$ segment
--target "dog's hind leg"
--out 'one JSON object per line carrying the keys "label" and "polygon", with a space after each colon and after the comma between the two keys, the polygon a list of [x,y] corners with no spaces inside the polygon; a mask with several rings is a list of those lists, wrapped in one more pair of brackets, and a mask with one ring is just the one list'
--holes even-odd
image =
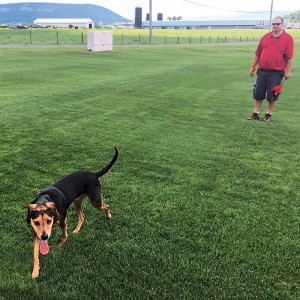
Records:
{"label": "dog's hind leg", "polygon": [[105,211],[105,212],[107,219],[111,219],[111,216],[110,209],[109,205],[106,205],[103,201],[102,199],[101,203],[101,207],[100,209]]}
{"label": "dog's hind leg", "polygon": [[83,212],[82,209],[82,203],[84,199],[87,196],[84,194],[82,195],[80,195],[74,202],[74,206],[76,211],[78,215],[78,222],[76,227],[73,231],[73,233],[78,233],[80,230],[83,223],[85,217]]}
{"label": "dog's hind leg", "polygon": [[100,186],[97,186],[93,191],[92,193],[87,193],[87,195],[91,202],[93,206],[94,207],[100,210],[104,210],[106,215],[107,219],[111,219],[110,207],[103,202],[102,193],[101,195],[101,190]]}

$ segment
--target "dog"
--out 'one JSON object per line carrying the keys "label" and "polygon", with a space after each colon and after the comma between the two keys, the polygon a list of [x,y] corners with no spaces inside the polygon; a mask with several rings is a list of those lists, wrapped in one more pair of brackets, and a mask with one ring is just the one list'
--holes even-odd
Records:
{"label": "dog", "polygon": [[42,255],[47,255],[49,251],[48,241],[51,235],[52,227],[60,226],[62,231],[61,240],[58,246],[62,246],[66,241],[68,236],[67,229],[67,211],[72,202],[78,215],[78,222],[76,227],[73,232],[77,234],[80,230],[84,220],[84,215],[82,209],[82,202],[86,196],[88,197],[94,207],[100,210],[104,210],[106,214],[107,219],[111,219],[110,207],[103,202],[101,185],[98,179],[110,170],[117,160],[119,151],[115,145],[115,154],[111,162],[98,172],[95,173],[87,171],[77,171],[66,176],[56,182],[39,193],[38,197],[28,206],[27,223],[32,225],[34,233],[33,241],[34,245],[32,279],[39,277],[39,250]]}

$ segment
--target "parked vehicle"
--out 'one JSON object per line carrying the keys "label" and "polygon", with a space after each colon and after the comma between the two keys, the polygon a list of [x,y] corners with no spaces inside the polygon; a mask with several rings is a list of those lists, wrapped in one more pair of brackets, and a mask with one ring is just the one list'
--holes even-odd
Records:
{"label": "parked vehicle", "polygon": [[13,24],[9,25],[9,28],[12,29],[28,29],[28,26],[27,26],[23,24]]}

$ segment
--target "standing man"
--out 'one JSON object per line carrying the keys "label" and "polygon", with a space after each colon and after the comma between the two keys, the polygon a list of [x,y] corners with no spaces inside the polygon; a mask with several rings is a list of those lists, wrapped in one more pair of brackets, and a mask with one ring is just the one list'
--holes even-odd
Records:
{"label": "standing man", "polygon": [[263,121],[268,122],[271,120],[272,113],[278,100],[278,95],[274,95],[272,88],[282,82],[283,76],[286,79],[290,78],[291,74],[291,70],[294,48],[294,41],[291,35],[290,35],[283,30],[283,19],[280,15],[272,19],[272,31],[264,35],[261,39],[257,48],[256,49],[250,74],[251,78],[256,70],[256,66],[258,63],[257,79],[253,90],[254,106],[253,114],[247,120],[259,120],[259,115],[263,100],[266,99],[268,102],[268,110],[264,117]]}

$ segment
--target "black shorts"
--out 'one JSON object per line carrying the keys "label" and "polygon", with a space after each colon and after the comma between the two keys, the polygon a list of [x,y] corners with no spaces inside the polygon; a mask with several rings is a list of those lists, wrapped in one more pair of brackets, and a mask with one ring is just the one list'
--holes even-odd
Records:
{"label": "black shorts", "polygon": [[256,100],[260,100],[260,101],[265,99],[268,101],[274,101],[278,100],[278,95],[274,96],[272,89],[274,86],[279,85],[282,81],[284,75],[284,71],[270,70],[258,70],[257,73],[257,79],[253,89],[253,98]]}

